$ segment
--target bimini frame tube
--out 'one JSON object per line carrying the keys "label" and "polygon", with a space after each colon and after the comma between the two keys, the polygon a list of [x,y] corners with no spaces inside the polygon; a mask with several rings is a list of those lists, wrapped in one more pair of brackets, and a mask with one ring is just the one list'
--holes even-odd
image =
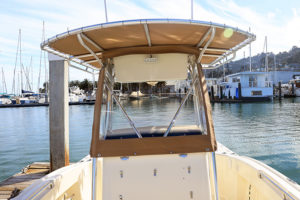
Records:
{"label": "bimini frame tube", "polygon": [[105,84],[105,85],[112,95],[113,99],[114,99],[121,109],[124,115],[127,119],[130,125],[133,129],[139,138],[142,138],[142,136],[136,127],[134,123],[129,116],[124,108],[121,104],[116,96],[113,92],[111,88],[110,88],[108,84]]}
{"label": "bimini frame tube", "polygon": [[[199,64],[206,50],[214,38],[215,36],[216,28],[214,27],[212,27],[208,33],[211,32],[211,35],[209,39],[203,48],[200,52],[200,54],[198,58],[198,62]],[[209,34],[205,35],[207,37],[208,35]],[[206,39],[205,37],[204,41]]]}
{"label": "bimini frame tube", "polygon": [[192,90],[194,83],[195,85],[196,79],[194,79],[191,86],[183,99],[177,111],[171,121],[166,132],[164,133],[163,137],[167,137],[170,131],[174,124],[176,119],[182,108],[182,107],[186,101]]}
{"label": "bimini frame tube", "polygon": [[100,65],[101,67],[99,74],[98,83],[94,113],[94,119],[92,133],[91,151],[90,153],[93,158],[92,165],[92,200],[96,200],[97,198],[97,193],[96,195],[97,187],[97,156],[101,156],[99,155],[94,155],[94,152],[93,152],[97,145],[99,138],[100,126],[101,110],[103,94],[104,85],[105,73],[105,67],[107,64],[107,62],[105,66],[103,63],[93,51],[86,45],[82,39],[82,35],[81,34],[77,34],[78,41],[79,41],[81,45],[93,55]]}

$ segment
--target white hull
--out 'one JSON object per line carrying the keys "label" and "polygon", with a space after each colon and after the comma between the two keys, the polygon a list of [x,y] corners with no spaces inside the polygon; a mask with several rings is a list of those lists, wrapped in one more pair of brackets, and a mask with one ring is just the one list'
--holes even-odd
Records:
{"label": "white hull", "polygon": [[[176,154],[168,155],[136,156],[130,157],[126,160],[119,157],[113,157],[99,158],[97,162],[97,189],[96,193],[97,199],[105,200],[118,199],[143,200],[164,199],[176,200],[189,199],[215,199],[214,181],[212,177],[213,170],[212,166],[212,153],[191,153],[183,156]],[[249,199],[264,200],[300,199],[300,186],[292,182],[286,177],[280,173],[256,160],[234,154],[219,144],[219,149],[216,153],[216,158],[219,200],[232,200]],[[34,194],[37,199],[91,199],[92,183],[92,160],[87,157],[81,162],[59,169],[39,180],[25,190],[18,196],[14,199],[30,199]]]}
{"label": "white hull", "polygon": [[11,104],[12,103],[10,99],[6,98],[0,98],[0,104]]}

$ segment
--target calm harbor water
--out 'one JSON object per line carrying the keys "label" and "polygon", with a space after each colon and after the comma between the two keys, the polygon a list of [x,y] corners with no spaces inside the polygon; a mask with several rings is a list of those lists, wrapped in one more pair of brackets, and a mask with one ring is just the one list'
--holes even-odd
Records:
{"label": "calm harbor water", "polygon": [[[300,184],[300,98],[294,99],[285,99],[280,102],[278,101],[263,103],[231,104],[215,104],[212,106],[214,123],[217,140],[238,154],[251,157],[261,161],[269,165]],[[33,107],[31,108],[8,108],[0,109],[0,181],[19,171],[25,166],[36,161],[49,161],[48,107]],[[152,100],[122,102],[138,126],[161,125],[167,125],[176,111],[179,105],[179,100],[174,99]],[[93,113],[93,106],[82,105],[84,106],[70,106],[70,161],[74,162],[79,160],[88,154],[90,142]],[[177,125],[194,123],[193,107],[192,103],[186,103],[176,122]],[[115,104],[116,109],[113,113],[113,120],[118,122],[113,124],[113,128],[130,127]]]}

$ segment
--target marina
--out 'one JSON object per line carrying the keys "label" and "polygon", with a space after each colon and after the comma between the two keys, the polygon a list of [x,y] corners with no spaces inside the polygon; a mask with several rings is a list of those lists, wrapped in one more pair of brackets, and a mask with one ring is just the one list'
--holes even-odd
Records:
{"label": "marina", "polygon": [[[41,44],[41,48],[49,52],[49,91],[56,91],[49,94],[49,133],[50,173],[32,184],[17,195],[16,199],[28,199],[34,197],[41,199],[79,198],[84,199],[110,199],[116,196],[140,199],[146,195],[146,199],[161,198],[181,199],[187,197],[194,198],[217,199],[221,198],[232,199],[250,198],[254,195],[263,199],[296,198],[300,196],[299,185],[292,181],[275,169],[255,159],[238,155],[216,140],[212,111],[202,64],[218,68],[221,62],[227,62],[227,58],[256,39],[254,34],[237,29],[229,35],[225,34],[227,30],[233,28],[205,22],[197,21],[158,19],[143,20],[127,21],[90,26],[54,36]],[[69,130],[69,104],[70,98],[68,82],[70,60],[99,72],[94,110],[90,151],[80,162],[70,165]],[[152,119],[146,124],[137,124],[135,120],[136,113],[129,115],[127,109],[114,92],[114,83],[134,83],[164,81],[187,79],[190,87],[185,88],[181,98],[181,87],[179,103],[176,113],[162,126]],[[242,83],[249,83],[256,92],[251,91],[250,96],[266,95],[261,91],[259,95],[257,89],[273,86],[259,83],[267,80],[266,76],[261,79],[251,76],[262,74],[252,73],[246,81],[239,75],[238,81],[238,88],[233,88],[239,100],[248,94],[241,87]],[[180,113],[188,103],[193,107],[192,118],[185,124],[178,124]],[[127,122],[127,126],[115,127],[113,123],[121,124],[113,115],[117,107]],[[138,103],[147,99],[140,91],[140,83],[137,91],[128,97]],[[148,118],[150,113],[157,114],[160,119],[165,117],[152,111],[143,113]],[[163,191],[159,188],[166,184],[172,186]],[[151,186],[155,192],[149,193],[145,186]],[[184,40],[186,35],[191,35],[190,40]],[[148,172],[152,169],[155,180]],[[235,185],[230,191],[227,185]],[[132,34],[139,39],[132,40]],[[172,187],[179,187],[175,193]],[[211,96],[215,97],[212,86]],[[254,191],[248,192],[252,185]],[[170,98],[158,101],[170,101]],[[190,180],[182,182],[181,178]],[[227,96],[231,98],[229,89]],[[105,44],[105,50],[101,47]],[[193,176],[189,176],[193,170]]]}
{"label": "marina", "polygon": [[[0,42],[4,44],[4,57],[0,57],[0,92],[0,200],[61,200],[65,199],[120,200],[186,199],[197,200],[238,200],[242,199],[267,200],[300,200],[300,47],[295,46],[294,24],[298,19],[297,11],[287,5],[280,5],[293,11],[293,18],[286,11],[283,19],[278,12],[278,3],[258,11],[257,2],[241,4],[240,0],[224,1],[212,0],[209,4],[192,0],[188,3],[190,18],[186,18],[186,3],[170,2],[164,5],[159,1],[152,5],[147,2],[119,2],[103,0],[103,8],[105,16],[105,22],[98,19],[99,8],[92,1],[67,5],[72,12],[81,6],[81,13],[89,12],[79,18],[77,12],[68,13],[63,5],[60,10],[53,6],[58,2],[54,1],[43,5],[39,1],[34,4],[26,2],[11,7],[9,2],[2,5],[10,10],[5,12],[4,17],[20,16],[7,24],[6,20],[0,20],[7,28],[0,35]],[[38,31],[37,20],[43,17],[41,37]],[[46,31],[44,16],[51,27]],[[16,43],[16,52],[13,47],[12,34]],[[175,13],[176,19],[168,15],[177,9]],[[9,27],[18,25],[18,31]],[[263,43],[263,52],[257,47]],[[108,9],[115,12],[108,15]],[[268,37],[271,42],[268,50]],[[142,19],[131,18],[136,15]],[[143,12],[137,12],[142,6]],[[170,10],[164,8],[172,5]],[[283,20],[278,24],[279,17]],[[157,9],[161,5],[162,10]]]}
{"label": "marina", "polygon": [[[299,167],[300,141],[299,137],[300,125],[298,120],[300,115],[298,107],[300,103],[300,98],[293,99],[284,99],[281,101],[239,104],[214,104],[212,108],[217,140],[238,154],[251,157],[271,166],[299,184],[300,182],[300,169]],[[0,168],[0,181],[3,181],[12,175],[20,172],[20,170],[34,162],[49,162],[49,154],[48,133],[49,129],[48,120],[48,107],[34,107],[32,108],[10,108],[1,111],[0,120],[8,126],[0,128],[0,140],[2,144],[0,148],[1,155]],[[70,106],[70,162],[76,162],[82,159],[89,151],[90,134],[84,134],[89,131],[92,124],[92,120],[93,106],[79,106]],[[154,119],[157,125],[162,125],[168,122],[167,119],[173,115],[173,110],[179,105],[179,101],[175,99],[169,100],[168,99],[151,101],[148,99],[138,101],[124,101],[124,106],[128,107],[127,111],[129,115],[136,114],[134,119],[137,124],[145,125]],[[182,115],[191,117],[179,117],[178,121],[183,125],[189,123],[192,119],[193,108],[192,104],[186,104],[184,109]],[[113,123],[113,127],[120,128],[126,126],[126,120],[121,116],[121,112],[118,108],[113,116],[120,123]],[[156,112],[161,111],[161,118],[154,115],[147,118],[143,117],[143,113],[150,109]],[[15,142],[11,139],[17,137],[23,142],[17,147]],[[280,127],[274,128],[273,123],[280,124]],[[258,138],[264,138],[266,142],[261,142]],[[22,152],[17,151],[18,147],[22,149]],[[27,116],[25,120],[22,116]],[[288,115],[283,113],[291,113]],[[35,147],[33,150],[31,146]]]}

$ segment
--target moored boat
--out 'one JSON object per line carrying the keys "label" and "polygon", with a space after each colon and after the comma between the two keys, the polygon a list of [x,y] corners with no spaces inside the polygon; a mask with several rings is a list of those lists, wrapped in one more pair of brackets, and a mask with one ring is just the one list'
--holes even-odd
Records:
{"label": "moored boat", "polygon": [[[205,78],[202,70],[205,65],[217,67],[220,61],[251,42],[256,38],[253,34],[222,25],[190,20],[152,19],[116,22],[85,27],[55,36],[42,44],[43,48],[59,55],[65,54],[80,57],[83,63],[86,62],[100,69],[98,81],[90,155],[79,162],[55,171],[39,180],[22,192],[16,199],[100,199],[104,200],[119,199],[139,200],[166,199],[178,200],[187,199],[289,199],[300,199],[300,193],[299,186],[275,170],[253,159],[237,155],[216,142],[209,98]],[[186,80],[189,74],[191,85],[183,98],[177,111],[166,126],[154,126],[150,124],[145,127],[137,127],[112,90],[115,82],[144,82],[153,81]],[[196,124],[176,126],[176,119],[186,101],[193,94]],[[117,129],[112,129],[112,100],[117,103],[128,121],[131,128]],[[107,106],[102,106],[103,100]]]}

